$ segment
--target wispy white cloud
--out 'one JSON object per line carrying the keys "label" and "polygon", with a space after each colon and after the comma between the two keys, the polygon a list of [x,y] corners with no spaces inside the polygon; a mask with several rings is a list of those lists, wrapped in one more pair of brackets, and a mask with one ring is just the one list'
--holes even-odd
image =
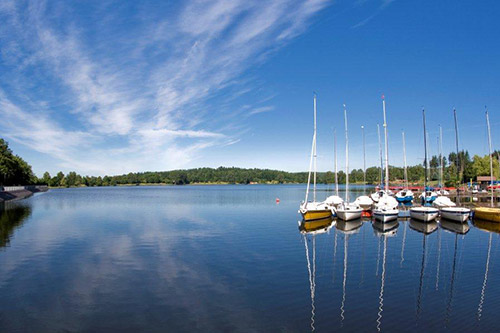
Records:
{"label": "wispy white cloud", "polygon": [[259,107],[252,110],[247,114],[252,115],[253,115],[266,112],[269,112],[275,109],[274,108],[273,106],[262,106],[264,107]]}
{"label": "wispy white cloud", "polygon": [[[396,0],[381,0],[381,2],[378,4],[376,8],[371,15],[352,26],[353,29],[363,26],[369,22],[374,18],[380,14],[386,7],[395,1]],[[362,5],[368,2],[368,0],[358,2],[358,5]],[[377,0],[378,3],[380,0]]]}
{"label": "wispy white cloud", "polygon": [[[267,59],[269,55],[305,29],[313,16],[331,2],[326,0],[281,0],[268,3],[237,0],[191,0],[159,13],[153,8],[143,7],[137,15],[122,16],[117,11],[127,6],[112,2],[97,6],[84,17],[69,3],[56,4],[40,1],[3,1],[0,6],[0,54],[4,64],[0,66],[5,74],[0,80],[3,86],[1,105],[9,109],[7,120],[0,125],[4,133],[16,141],[57,159],[57,166],[82,172],[103,173],[168,169],[187,166],[208,147],[228,145],[239,141],[238,135],[245,132],[241,117],[235,116],[241,111],[229,113],[225,110],[242,109],[229,100],[232,96],[239,96],[255,89],[254,82],[245,79],[245,72],[252,66]],[[245,111],[248,115],[271,111],[273,107],[257,102]],[[29,132],[36,132],[50,138],[34,145]],[[85,146],[85,151],[74,148]]]}

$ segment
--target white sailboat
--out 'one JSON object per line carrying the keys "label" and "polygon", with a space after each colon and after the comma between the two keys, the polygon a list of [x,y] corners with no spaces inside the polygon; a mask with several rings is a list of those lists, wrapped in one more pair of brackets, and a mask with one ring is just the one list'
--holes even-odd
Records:
{"label": "white sailboat", "polygon": [[[367,211],[372,209],[373,201],[370,197],[366,195],[363,195],[356,198],[355,203],[359,205],[363,210]],[[365,141],[364,130],[364,126],[361,126],[362,133],[363,149],[363,190],[365,193],[366,183],[366,160]]]}
{"label": "white sailboat", "polygon": [[[327,218],[332,216],[332,211],[330,207],[324,202],[316,202],[316,159],[317,155],[316,150],[317,131],[316,126],[317,123],[316,118],[316,107],[317,103],[316,98],[316,94],[314,94],[314,128],[309,170],[307,188],[304,202],[300,205],[299,212],[302,216],[305,221],[315,220],[320,219]],[[311,173],[313,173],[313,202],[308,202],[309,196],[310,185],[311,179]]]}
{"label": "white sailboat", "polygon": [[[447,197],[445,196],[439,196],[433,203],[434,206],[439,208],[440,210],[441,217],[448,220],[461,223],[465,222],[469,219],[471,211],[469,208],[461,207],[456,207],[456,204]],[[455,131],[457,156],[458,156],[458,125],[456,111],[454,108]],[[440,129],[440,143],[442,140],[441,127]],[[457,167],[458,178],[459,176],[459,172]],[[460,204],[460,199],[458,199],[458,200]],[[442,167],[442,160],[441,165]]]}
{"label": "white sailboat", "polygon": [[407,164],[406,157],[406,151],[405,134],[403,130],[402,135],[403,148],[404,168],[404,174],[405,188],[396,193],[395,197],[398,202],[405,203],[409,203],[413,201],[414,196],[413,192],[409,189],[408,182]]}
{"label": "white sailboat", "polygon": [[346,108],[344,103],[344,111],[345,129],[346,151],[346,181],[345,196],[345,200],[342,204],[338,206],[337,211],[337,217],[342,220],[347,221],[356,219],[360,218],[363,210],[360,206],[355,203],[349,203],[349,160],[348,137],[347,114]]}
{"label": "white sailboat", "polygon": [[[387,195],[384,196],[380,197],[378,202],[375,206],[373,213],[374,218],[382,222],[387,222],[397,220],[399,212],[398,207],[398,202],[394,197]],[[386,118],[386,114],[385,101],[384,96],[382,96],[383,106],[384,127],[385,145],[385,185],[384,187],[386,191],[389,189],[389,172],[388,149],[388,131]]]}
{"label": "white sailboat", "polygon": [[330,196],[326,198],[325,203],[329,206],[331,207],[332,211],[336,213],[336,209],[339,205],[343,203],[343,199],[339,196],[338,173],[337,160],[337,143],[336,130],[334,130],[334,163],[335,185],[335,195]]}
{"label": "white sailboat", "polygon": [[[415,219],[425,222],[430,222],[436,219],[439,213],[439,211],[437,208],[425,206],[418,207],[414,207],[410,208],[410,216]],[[428,161],[427,152],[426,127],[425,114],[425,110],[423,108],[422,112],[423,118],[424,140],[425,159],[426,161],[425,166],[424,185],[423,202],[426,203],[426,193],[425,189],[427,185],[427,159]]]}

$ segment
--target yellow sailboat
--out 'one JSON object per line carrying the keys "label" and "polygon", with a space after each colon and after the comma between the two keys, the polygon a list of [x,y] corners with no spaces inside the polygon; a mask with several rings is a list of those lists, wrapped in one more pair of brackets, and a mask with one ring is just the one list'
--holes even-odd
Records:
{"label": "yellow sailboat", "polygon": [[486,118],[488,134],[489,151],[490,161],[491,186],[491,207],[479,207],[475,209],[474,215],[474,219],[476,219],[493,222],[500,223],[500,208],[494,206],[493,181],[493,163],[492,154],[491,133],[488,113],[486,110]]}
{"label": "yellow sailboat", "polygon": [[474,218],[475,219],[476,219],[493,222],[500,223],[500,208],[480,207],[479,207],[475,209]]}

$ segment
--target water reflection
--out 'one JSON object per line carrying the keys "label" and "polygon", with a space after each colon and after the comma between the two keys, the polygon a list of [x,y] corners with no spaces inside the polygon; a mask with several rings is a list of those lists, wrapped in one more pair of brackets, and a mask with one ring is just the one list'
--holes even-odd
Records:
{"label": "water reflection", "polygon": [[480,321],[482,316],[483,306],[487,284],[489,269],[490,259],[492,240],[493,233],[500,233],[500,224],[488,221],[478,219],[474,219],[474,225],[478,228],[485,231],[489,232],[489,237],[486,262],[483,282],[481,290],[480,299],[477,312],[477,320]]}
{"label": "water reflection", "polygon": [[[430,234],[437,230],[438,226],[437,222],[436,221],[428,222],[422,222],[414,219],[410,219],[410,228],[426,235]],[[424,240],[425,242],[425,238],[424,236]]]}
{"label": "water reflection", "polygon": [[401,251],[401,256],[400,267],[402,267],[404,260],[404,252],[406,240],[406,235],[407,231],[408,223],[404,223],[404,228],[402,244]]}
{"label": "water reflection", "polygon": [[487,258],[485,268],[484,278],[480,296],[480,299],[477,312],[477,320],[480,321],[482,313],[484,300],[485,298],[485,293],[487,284],[489,268],[490,258],[491,249],[492,237],[493,233],[490,233],[489,236],[488,249],[487,254]]}
{"label": "water reflection", "polygon": [[[11,215],[14,211],[0,210],[1,227],[8,225],[10,246],[0,249],[0,332],[33,331],[188,331],[194,328],[205,331],[328,331],[343,325],[345,331],[439,331],[448,330],[471,331],[497,331],[499,326],[496,314],[500,309],[499,269],[496,265],[500,238],[481,230],[499,232],[498,226],[477,221],[472,224],[451,224],[446,222],[426,224],[408,220],[386,225],[364,221],[313,223],[297,225],[296,202],[302,200],[303,188],[299,186],[223,186],[219,187],[186,187],[73,189],[52,191],[25,201],[30,212]],[[275,204],[275,197],[281,198],[280,206]],[[373,274],[378,259],[378,275]],[[416,311],[421,319],[416,323]]]}
{"label": "water reflection", "polygon": [[[314,325],[315,321],[315,299],[316,277],[316,235],[328,232],[332,226],[333,222],[332,217],[327,218],[309,222],[303,221],[299,224],[299,230],[303,236],[303,240],[305,248],[307,266],[309,277],[310,288],[311,306],[311,322],[310,326],[312,331],[316,330]],[[312,253],[310,256],[308,242],[309,244],[308,235],[311,239],[312,247]]]}
{"label": "water reflection", "polygon": [[336,229],[340,231],[344,236],[344,260],[343,273],[342,294],[342,298],[340,310],[341,326],[342,328],[345,317],[345,313],[346,291],[347,273],[348,263],[348,243],[350,235],[358,233],[360,228],[364,224],[360,218],[356,220],[348,221],[338,220],[336,225]]}
{"label": "water reflection", "polygon": [[[454,250],[452,268],[452,273],[450,283],[450,287],[449,294],[447,302],[445,320],[445,326],[448,327],[450,320],[452,309],[452,305],[454,292],[454,288],[456,277],[456,267],[457,257],[458,239],[459,235],[463,235],[468,232],[469,228],[458,228],[458,226],[463,224],[454,223],[450,222],[440,221],[442,227],[450,231],[455,233],[454,246]],[[451,223],[453,225],[447,225]]]}
{"label": "water reflection", "polygon": [[422,307],[422,296],[424,276],[426,261],[426,251],[427,253],[426,242],[427,236],[437,230],[438,225],[435,221],[426,223],[418,221],[414,219],[410,219],[410,228],[423,234],[422,249],[421,269],[420,270],[419,287],[416,308],[416,316],[417,324],[419,320]]}
{"label": "water reflection", "polygon": [[482,220],[478,219],[474,219],[473,223],[476,228],[489,232],[500,233],[500,223],[498,223]]}
{"label": "water reflection", "polygon": [[386,223],[382,223],[375,220],[372,225],[374,231],[377,236],[383,239],[383,246],[382,269],[380,286],[379,301],[379,306],[377,315],[376,326],[378,331],[380,331],[382,322],[383,303],[384,299],[383,300],[385,282],[386,266],[387,242],[388,237],[392,237],[396,235],[397,229],[399,226],[399,221],[394,221]]}
{"label": "water reflection", "polygon": [[9,245],[11,237],[15,229],[21,226],[24,222],[31,214],[31,207],[20,203],[10,202],[0,203],[0,247],[4,247]]}
{"label": "water reflection", "polygon": [[439,224],[440,224],[442,228],[448,231],[458,234],[464,235],[468,233],[470,229],[470,227],[468,223],[467,222],[463,223],[459,223],[453,222],[450,221],[445,219],[441,219]]}

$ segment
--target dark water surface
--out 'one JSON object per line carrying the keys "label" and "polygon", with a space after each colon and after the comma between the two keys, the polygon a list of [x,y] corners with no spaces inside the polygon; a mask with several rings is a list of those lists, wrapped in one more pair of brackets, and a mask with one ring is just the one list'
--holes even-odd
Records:
{"label": "dark water surface", "polygon": [[[304,185],[260,186],[200,186],[91,188],[54,190],[17,203],[7,203],[0,210],[0,331],[189,331],[193,330],[214,331],[330,331],[343,329],[347,331],[412,331],[433,330],[490,331],[500,329],[500,296],[499,233],[487,231],[493,226],[469,224],[461,229],[451,223],[437,223],[424,226],[403,219],[385,234],[370,221],[348,224],[333,224],[322,233],[299,233],[297,208],[304,195]],[[422,234],[423,227],[431,234]]]}

